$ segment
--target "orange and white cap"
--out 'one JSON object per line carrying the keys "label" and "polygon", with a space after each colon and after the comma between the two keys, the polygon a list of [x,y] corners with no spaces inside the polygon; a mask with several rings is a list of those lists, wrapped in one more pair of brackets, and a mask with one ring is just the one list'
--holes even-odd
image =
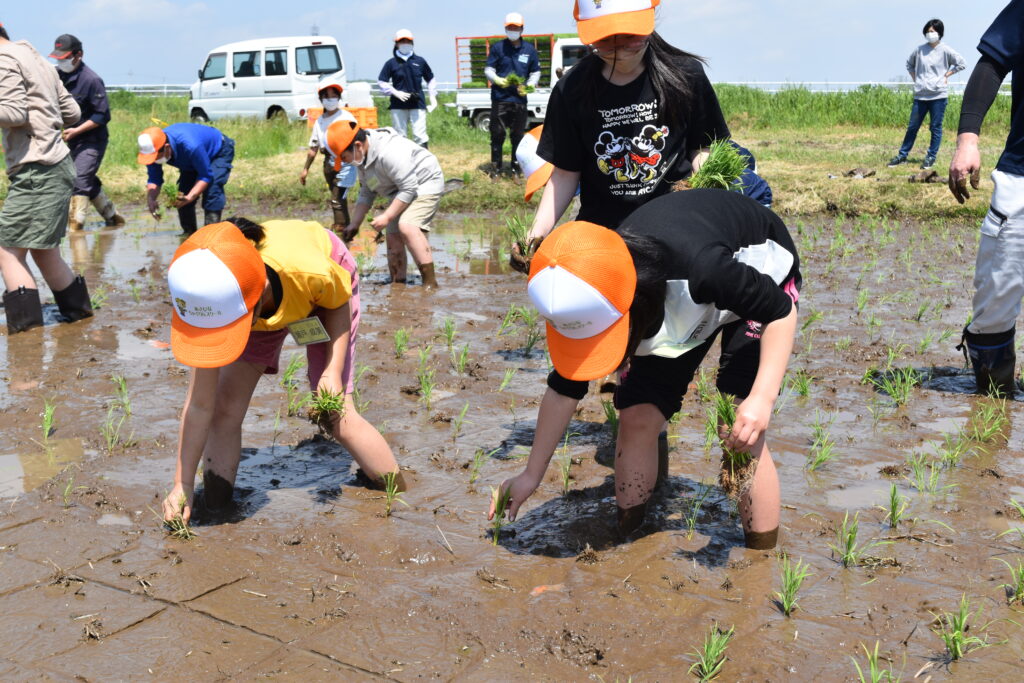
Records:
{"label": "orange and white cap", "polygon": [[506,15],[504,26],[515,26],[520,28],[524,26],[524,20],[522,14],[515,12],[513,12]]}
{"label": "orange and white cap", "polygon": [[167,144],[167,137],[164,131],[158,127],[148,127],[138,136],[138,142],[139,152],[137,158],[138,164],[149,165],[154,163],[159,155],[160,150]]}
{"label": "orange and white cap", "polygon": [[629,339],[629,309],[633,301],[637,278],[633,260],[623,240],[616,232],[592,223],[576,221],[558,227],[543,241],[532,259],[528,287],[528,293],[534,305],[547,322],[547,341],[552,363],[559,374],[570,380],[589,381],[609,374],[623,362]]}
{"label": "orange and white cap", "polygon": [[356,135],[360,129],[358,125],[355,121],[347,119],[339,119],[331,124],[327,129],[326,137],[328,146],[334,159],[334,171],[340,171],[342,163],[341,158],[341,154],[350,147]]}
{"label": "orange and white cap", "polygon": [[264,290],[266,282],[266,270],[259,252],[233,223],[221,222],[200,228],[177,249],[168,269],[167,278],[173,305],[171,332],[171,348],[176,358],[185,365],[200,368],[222,367],[236,361],[244,350],[252,328],[252,312]]}
{"label": "orange and white cap", "polygon": [[659,5],[661,0],[576,0],[574,16],[578,23],[578,33],[582,42],[589,45],[615,34],[650,35],[655,29],[655,8]]}
{"label": "orange and white cap", "polygon": [[534,193],[546,185],[552,174],[554,166],[539,156],[538,151],[539,142],[543,129],[542,124],[529,131],[523,137],[516,150],[516,158],[526,178],[525,200],[530,201]]}
{"label": "orange and white cap", "polygon": [[318,97],[322,97],[324,91],[330,88],[334,88],[338,90],[339,94],[344,93],[344,87],[340,84],[334,81],[328,81],[323,83],[318,86],[317,93]]}
{"label": "orange and white cap", "polygon": [[407,29],[399,29],[396,33],[394,37],[394,42],[398,43],[397,42],[401,40],[405,40],[414,41],[414,37],[412,32]]}

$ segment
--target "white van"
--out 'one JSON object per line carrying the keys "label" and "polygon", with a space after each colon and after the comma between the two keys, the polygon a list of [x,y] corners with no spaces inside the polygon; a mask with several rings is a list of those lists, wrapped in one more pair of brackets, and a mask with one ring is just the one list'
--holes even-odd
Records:
{"label": "white van", "polygon": [[198,73],[199,80],[191,86],[189,109],[191,119],[198,121],[214,120],[227,117],[252,116],[266,117],[285,116],[288,120],[305,119],[309,108],[319,106],[316,94],[318,83],[334,81],[347,86],[341,52],[336,40],[328,36],[306,36],[259,39],[237,42],[216,48],[210,52],[204,66]]}

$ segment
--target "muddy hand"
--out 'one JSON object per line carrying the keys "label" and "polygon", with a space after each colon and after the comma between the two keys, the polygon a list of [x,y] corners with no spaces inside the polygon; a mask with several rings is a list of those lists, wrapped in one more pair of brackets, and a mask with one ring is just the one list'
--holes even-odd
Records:
{"label": "muddy hand", "polygon": [[732,428],[724,438],[726,447],[735,450],[750,452],[764,434],[770,419],[773,402],[752,395],[746,399],[736,408],[736,419]]}
{"label": "muddy hand", "polygon": [[530,241],[527,250],[528,253],[524,255],[519,245],[514,243],[510,251],[510,265],[514,270],[529,275],[532,256],[537,250],[543,240],[541,236]]}
{"label": "muddy hand", "polygon": [[[968,178],[965,174],[955,179],[951,172],[948,183],[949,187],[953,195],[960,204],[964,204],[967,199],[970,199],[970,193],[968,189]],[[980,169],[974,169],[970,176],[970,186],[975,190],[980,189]]]}
{"label": "muddy hand", "polygon": [[162,509],[164,521],[170,521],[180,514],[182,519],[185,524],[189,523],[191,517],[194,493],[191,487],[187,488],[180,484],[176,484],[172,490],[163,501]]}
{"label": "muddy hand", "polygon": [[[525,471],[515,477],[506,480],[499,486],[498,493],[499,498],[506,490],[510,490],[510,499],[506,511],[509,521],[515,521],[520,507],[533,493],[540,483],[535,480]],[[487,516],[488,520],[493,520],[495,513],[496,498],[492,497]]]}
{"label": "muddy hand", "polygon": [[343,241],[347,243],[351,241],[358,235],[359,231],[359,226],[353,225],[349,225],[343,229],[341,237]]}

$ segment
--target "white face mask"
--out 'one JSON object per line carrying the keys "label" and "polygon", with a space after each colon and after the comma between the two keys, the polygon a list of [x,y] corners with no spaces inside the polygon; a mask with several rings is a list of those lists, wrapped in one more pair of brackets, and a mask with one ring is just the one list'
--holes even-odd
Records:
{"label": "white face mask", "polygon": [[930,44],[934,44],[939,42],[940,37],[938,33],[934,31],[930,31],[925,34],[926,39]]}
{"label": "white face mask", "polygon": [[73,58],[66,58],[68,59],[57,60],[56,64],[56,68],[60,71],[66,73],[71,73],[75,68],[74,62]]}
{"label": "white face mask", "polygon": [[323,106],[326,111],[333,111],[337,109],[339,105],[340,99],[338,98],[322,98],[321,102]]}
{"label": "white face mask", "polygon": [[413,45],[409,44],[400,44],[397,48],[398,53],[404,56],[412,55],[413,51]]}
{"label": "white face mask", "polygon": [[162,165],[166,164],[169,160],[169,158],[167,157],[162,156],[158,156],[154,163],[161,165]]}
{"label": "white face mask", "polygon": [[510,41],[516,41],[520,39],[522,35],[522,31],[518,30],[506,30],[506,35]]}

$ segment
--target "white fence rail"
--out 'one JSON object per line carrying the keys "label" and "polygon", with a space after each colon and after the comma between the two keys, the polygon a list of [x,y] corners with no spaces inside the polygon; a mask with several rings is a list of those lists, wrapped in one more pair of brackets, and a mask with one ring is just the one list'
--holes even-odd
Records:
{"label": "white fence rail", "polygon": [[[788,89],[801,88],[816,92],[829,93],[850,91],[865,86],[879,86],[897,90],[903,89],[909,90],[912,84],[908,82],[879,82],[875,81],[839,82],[750,81],[724,81],[717,84],[745,86],[773,93]],[[107,92],[126,91],[145,96],[176,96],[189,95],[190,84],[116,84],[107,86]],[[438,83],[438,91],[446,93],[457,92],[457,86],[455,82]],[[962,94],[966,85],[966,81],[949,82],[951,94]],[[1005,85],[999,93],[1007,96],[1010,92],[1009,85]],[[381,92],[374,82],[372,90],[373,94],[379,96]]]}

